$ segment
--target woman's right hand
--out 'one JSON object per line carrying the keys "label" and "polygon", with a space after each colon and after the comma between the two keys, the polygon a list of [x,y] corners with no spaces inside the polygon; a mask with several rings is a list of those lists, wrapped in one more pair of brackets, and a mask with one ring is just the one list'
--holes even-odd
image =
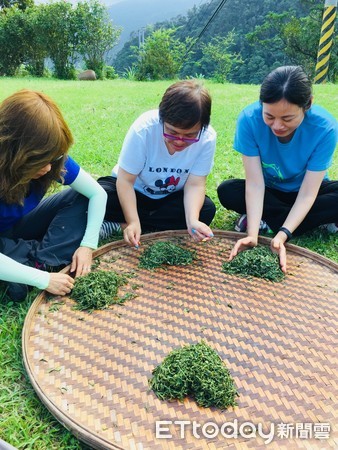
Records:
{"label": "woman's right hand", "polygon": [[239,239],[234,246],[231,252],[229,257],[229,261],[231,261],[237,254],[241,252],[257,246],[258,240],[251,236],[247,236],[247,237]]}
{"label": "woman's right hand", "polygon": [[46,291],[52,294],[57,295],[65,295],[69,293],[70,293],[74,286],[74,279],[68,275],[64,273],[50,273],[50,281],[46,289]]}
{"label": "woman's right hand", "polygon": [[287,260],[285,244],[286,240],[283,232],[279,232],[272,240],[270,246],[272,252],[278,254],[279,259],[280,267],[284,274],[285,272],[286,274],[287,264]]}
{"label": "woman's right hand", "polygon": [[124,239],[128,245],[138,248],[140,244],[141,228],[139,223],[136,223],[132,222],[134,223],[129,223],[123,231],[124,237]]}

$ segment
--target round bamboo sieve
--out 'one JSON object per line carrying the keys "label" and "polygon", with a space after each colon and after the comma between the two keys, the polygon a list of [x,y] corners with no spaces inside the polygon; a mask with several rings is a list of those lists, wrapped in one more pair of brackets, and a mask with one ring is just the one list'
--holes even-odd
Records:
{"label": "round bamboo sieve", "polygon": [[[54,416],[79,439],[95,449],[180,450],[187,449],[266,448],[268,440],[262,433],[274,437],[267,447],[272,449],[315,448],[337,448],[337,419],[338,415],[337,358],[338,265],[310,251],[288,244],[288,272],[284,282],[274,283],[254,278],[246,279],[223,273],[222,266],[240,233],[216,231],[214,239],[208,242],[196,244],[182,231],[145,234],[138,252],[121,241],[108,244],[97,250],[98,269],[131,274],[128,283],[120,292],[133,292],[138,295],[122,305],[115,305],[108,309],[89,313],[73,309],[74,301],[69,297],[49,297],[44,292],[35,299],[26,318],[23,333],[23,359],[31,382],[39,398]],[[172,349],[203,340],[218,352],[233,376],[239,394],[237,407],[223,411],[198,407],[192,398],[181,403],[161,401],[147,387],[153,370]],[[197,251],[198,259],[193,265],[148,271],[137,267],[141,250],[160,239],[186,246]],[[269,245],[269,238],[260,238],[261,245]]]}

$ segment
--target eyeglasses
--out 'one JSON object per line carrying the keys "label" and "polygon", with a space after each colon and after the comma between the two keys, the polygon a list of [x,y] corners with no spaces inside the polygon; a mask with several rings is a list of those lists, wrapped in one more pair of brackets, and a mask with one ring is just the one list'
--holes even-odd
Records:
{"label": "eyeglasses", "polygon": [[202,130],[199,131],[197,137],[195,138],[191,138],[181,137],[169,134],[164,131],[164,123],[163,125],[163,135],[166,139],[174,141],[175,140],[182,141],[182,142],[190,144],[198,142],[200,139],[201,132]]}
{"label": "eyeglasses", "polygon": [[64,156],[64,154],[62,154],[50,162],[51,166],[52,165],[61,160]]}

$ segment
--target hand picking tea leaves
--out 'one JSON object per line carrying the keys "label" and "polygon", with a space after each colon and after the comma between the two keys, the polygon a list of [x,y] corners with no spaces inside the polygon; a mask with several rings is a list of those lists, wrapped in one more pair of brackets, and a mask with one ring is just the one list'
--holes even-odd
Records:
{"label": "hand picking tea leaves", "polygon": [[197,256],[195,252],[183,248],[170,242],[163,241],[159,241],[145,249],[140,258],[139,263],[139,267],[151,270],[160,267],[164,265],[186,265],[191,264],[193,260]]}
{"label": "hand picking tea leaves", "polygon": [[285,276],[280,268],[278,255],[271,252],[269,248],[265,246],[258,246],[248,250],[242,251],[231,261],[224,262],[222,266],[224,272],[228,274],[232,274],[247,278],[254,277],[262,278],[269,281],[275,282],[279,282],[283,280]]}
{"label": "hand picking tea leaves", "polygon": [[87,275],[76,278],[74,287],[70,296],[77,302],[75,309],[84,310],[107,309],[110,305],[123,303],[127,298],[126,296],[122,297],[118,297],[118,288],[127,283],[127,278],[123,276],[119,275],[114,272],[102,271],[95,271],[87,274]]}
{"label": "hand picking tea leaves", "polygon": [[160,400],[172,400],[177,399],[182,401],[187,396],[194,397],[199,406],[207,407],[214,406],[221,409],[225,409],[236,404],[235,398],[238,394],[229,371],[215,350],[210,347],[202,340],[199,344],[187,345],[179,349],[176,349],[169,353],[162,363],[153,370],[153,376],[149,381],[150,386]]}

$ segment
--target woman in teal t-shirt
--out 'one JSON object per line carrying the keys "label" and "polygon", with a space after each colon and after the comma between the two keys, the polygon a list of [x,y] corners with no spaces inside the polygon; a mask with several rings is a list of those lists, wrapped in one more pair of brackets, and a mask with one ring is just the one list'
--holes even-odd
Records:
{"label": "woman in teal t-shirt", "polygon": [[316,105],[312,105],[313,99],[311,82],[300,66],[284,66],[276,69],[264,79],[260,92],[260,101],[246,107],[239,115],[233,148],[242,154],[246,180],[234,179],[225,181],[217,188],[220,201],[225,208],[236,211],[241,214],[236,226],[237,231],[247,232],[247,236],[237,241],[230,255],[230,260],[241,251],[256,246],[260,229],[271,230],[276,233],[271,242],[271,250],[279,254],[281,269],[286,272],[286,253],[284,243],[291,238],[293,234],[300,234],[324,224],[329,224],[332,231],[338,231],[338,182],[328,180],[327,171],[331,164],[338,139],[338,129],[337,120],[324,109]]}

